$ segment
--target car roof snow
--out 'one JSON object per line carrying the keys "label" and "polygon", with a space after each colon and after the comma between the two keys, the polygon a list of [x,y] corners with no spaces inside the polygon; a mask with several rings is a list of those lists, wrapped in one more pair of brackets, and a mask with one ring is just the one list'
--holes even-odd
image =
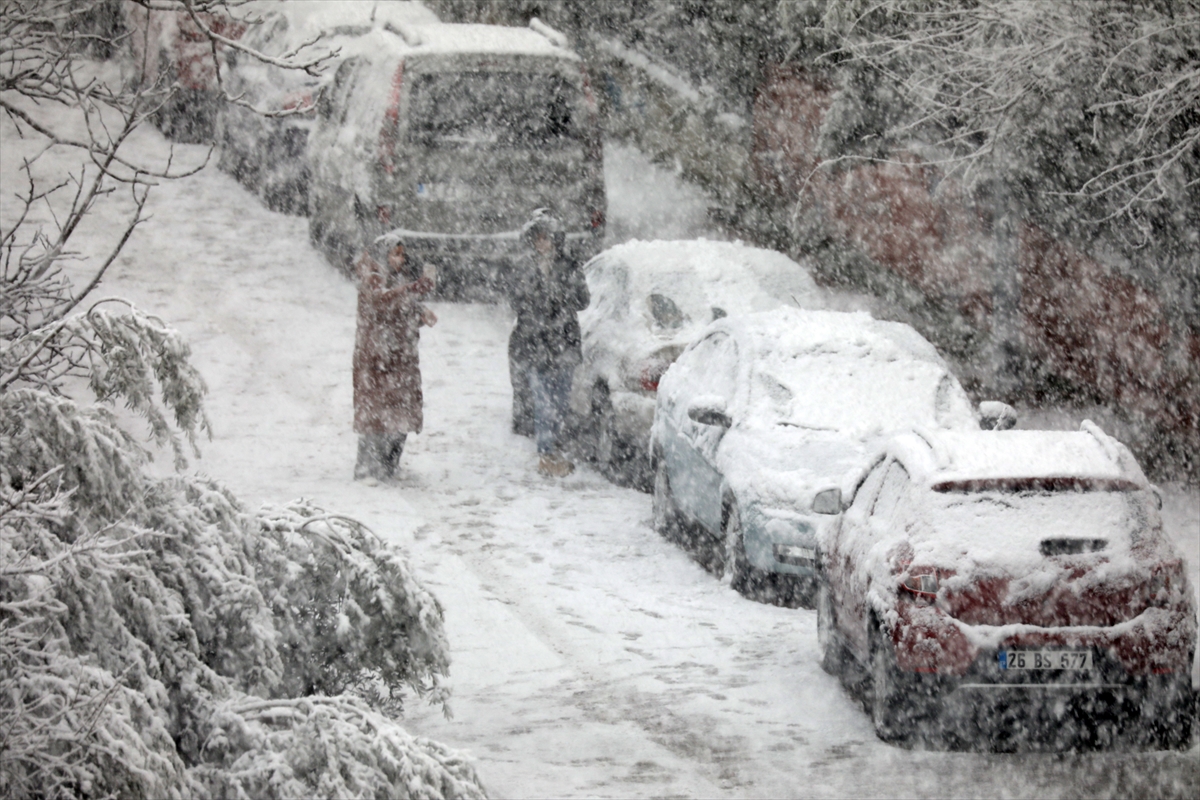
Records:
{"label": "car roof snow", "polygon": [[409,44],[413,55],[442,54],[470,54],[523,55],[575,60],[580,59],[573,51],[557,46],[545,36],[530,28],[466,23],[435,23],[409,26],[419,38],[419,44]]}
{"label": "car roof snow", "polygon": [[946,366],[935,347],[910,326],[903,323],[879,320],[862,311],[848,312],[784,307],[767,311],[734,316],[713,323],[713,328],[724,327],[736,335],[751,340],[760,356],[776,357],[789,355],[818,354],[872,355],[890,360],[913,359]]}
{"label": "car roof snow", "polygon": [[1067,478],[1104,481],[1129,482],[1143,487],[1149,484],[1127,448],[1088,422],[1085,427],[1076,432],[1020,430],[1000,431],[918,431],[896,435],[887,448],[906,466],[913,481],[928,486],[945,483],[977,483],[991,480]]}

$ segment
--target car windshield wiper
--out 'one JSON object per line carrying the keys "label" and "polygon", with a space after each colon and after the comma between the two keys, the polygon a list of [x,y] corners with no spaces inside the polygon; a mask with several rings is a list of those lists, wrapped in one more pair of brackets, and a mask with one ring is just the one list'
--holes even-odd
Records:
{"label": "car windshield wiper", "polygon": [[809,430],[820,431],[837,432],[836,428],[807,424],[791,421],[780,421],[778,424],[783,426],[794,427]]}

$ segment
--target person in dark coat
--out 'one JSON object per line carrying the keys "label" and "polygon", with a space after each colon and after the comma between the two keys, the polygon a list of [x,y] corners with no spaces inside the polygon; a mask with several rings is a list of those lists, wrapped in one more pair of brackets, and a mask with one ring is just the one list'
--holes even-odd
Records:
{"label": "person in dark coat", "polygon": [[419,330],[421,325],[433,326],[438,318],[418,301],[435,287],[432,278],[413,275],[406,262],[404,242],[393,239],[385,242],[388,248],[385,267],[364,251],[355,264],[359,282],[356,339],[353,357],[354,429],[359,435],[357,461],[353,478],[371,483],[393,478],[408,434],[420,432],[423,424],[422,393],[418,352]]}
{"label": "person in dark coat", "polygon": [[520,263],[508,286],[509,301],[516,318],[509,342],[510,366],[514,388],[514,430],[518,430],[517,388],[528,386],[539,459],[538,471],[547,476],[563,476],[573,471],[574,466],[562,452],[562,431],[568,412],[570,390],[575,368],[581,361],[581,333],[576,313],[587,307],[590,297],[579,263],[564,252],[564,235],[561,223],[549,210],[543,208],[535,211],[522,230],[522,239],[532,248],[532,253]]}

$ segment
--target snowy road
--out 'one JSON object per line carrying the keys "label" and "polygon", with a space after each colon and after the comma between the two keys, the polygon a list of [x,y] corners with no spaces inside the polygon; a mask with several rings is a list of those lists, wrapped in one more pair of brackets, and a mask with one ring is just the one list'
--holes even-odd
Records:
{"label": "snowy road", "polygon": [[[422,335],[427,431],[411,440],[399,486],[368,488],[349,480],[354,452],[349,364],[354,322],[354,289],[307,245],[305,221],[268,212],[229,178],[211,169],[155,191],[152,220],[135,236],[106,286],[183,329],[210,386],[209,410],[214,434],[196,468],[227,483],[250,505],[305,496],[362,520],[404,549],[444,605],[453,655],[453,720],[417,703],[408,709],[408,727],[473,753],[482,778],[496,797],[969,797],[1193,796],[1200,786],[1200,752],[1019,755],[908,752],[878,742],[864,714],[816,663],[814,613],[757,605],[730,592],[650,529],[650,497],[612,486],[586,467],[561,482],[538,478],[532,442],[508,433],[507,311],[494,306],[438,304],[439,324]],[[643,197],[621,177],[614,184],[614,199]],[[678,198],[670,202],[693,216],[678,227],[694,230],[696,205]],[[640,178],[663,198],[663,184],[639,166]],[[638,213],[611,213],[633,233]],[[1173,517],[1191,526],[1196,519],[1185,509]],[[98,220],[97,235],[116,219]]]}

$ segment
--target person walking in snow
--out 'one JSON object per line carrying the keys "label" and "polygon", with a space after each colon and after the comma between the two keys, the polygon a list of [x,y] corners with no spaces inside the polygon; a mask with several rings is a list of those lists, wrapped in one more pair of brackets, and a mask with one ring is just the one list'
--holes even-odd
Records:
{"label": "person walking in snow", "polygon": [[522,239],[532,251],[519,265],[507,288],[510,304],[517,318],[509,339],[510,375],[514,389],[514,431],[519,432],[517,390],[527,387],[532,407],[533,427],[539,455],[538,471],[543,475],[561,477],[573,471],[574,465],[564,456],[562,434],[568,411],[570,389],[575,368],[581,362],[581,334],[576,312],[587,307],[590,297],[579,263],[564,252],[565,235],[560,221],[548,208],[538,208],[522,229]]}
{"label": "person walking in snow", "polygon": [[434,325],[438,318],[418,301],[435,287],[431,277],[418,277],[408,265],[403,241],[391,236],[383,241],[387,248],[386,265],[381,265],[365,251],[359,258],[356,267],[359,282],[355,347],[353,357],[354,429],[359,436],[354,478],[373,485],[395,475],[407,434],[420,432],[423,424],[423,403],[418,353],[419,327]]}

